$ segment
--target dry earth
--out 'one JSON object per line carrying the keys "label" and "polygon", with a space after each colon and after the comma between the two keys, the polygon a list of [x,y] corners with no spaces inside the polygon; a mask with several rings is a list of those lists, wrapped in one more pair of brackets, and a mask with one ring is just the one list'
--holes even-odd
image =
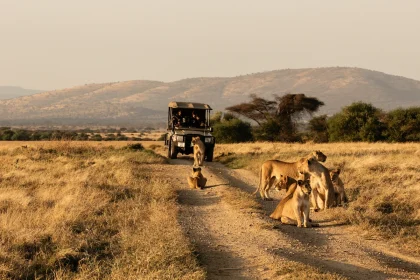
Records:
{"label": "dry earth", "polygon": [[384,241],[374,237],[367,237],[357,228],[347,225],[341,225],[333,220],[326,218],[324,213],[320,212],[311,214],[312,220],[320,224],[320,228],[299,228],[282,224],[268,217],[276,206],[283,192],[272,194],[276,198],[272,201],[264,201],[258,200],[263,210],[242,209],[233,206],[225,194],[235,188],[250,194],[255,190],[259,178],[245,170],[231,170],[218,163],[206,163],[202,173],[209,179],[204,190],[193,190],[188,188],[186,177],[190,174],[192,158],[184,157],[180,159],[171,160],[171,165],[159,165],[155,171],[170,174],[179,191],[179,201],[180,207],[179,220],[184,231],[195,248],[198,260],[207,272],[208,279],[295,279],[294,274],[297,268],[285,269],[289,266],[313,268],[317,270],[317,279],[420,279],[420,260],[408,254],[402,254],[398,248],[392,248]]}

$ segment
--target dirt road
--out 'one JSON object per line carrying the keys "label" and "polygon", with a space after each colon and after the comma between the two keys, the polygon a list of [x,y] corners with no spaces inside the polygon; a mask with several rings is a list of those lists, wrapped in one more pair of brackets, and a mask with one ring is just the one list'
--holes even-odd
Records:
{"label": "dirt road", "polygon": [[[282,225],[268,217],[284,193],[280,192],[273,201],[260,201],[263,211],[251,211],[234,207],[226,196],[229,189],[237,188],[250,194],[254,191],[259,179],[253,174],[244,170],[231,170],[218,163],[206,163],[202,173],[208,178],[207,187],[203,190],[189,190],[186,180],[192,165],[192,159],[171,160],[168,172],[173,175],[173,182],[179,189],[179,201],[180,207],[179,220],[186,234],[195,248],[199,262],[207,270],[208,279],[275,279],[290,278],[294,275],[299,278],[336,279],[420,279],[420,260],[410,256],[399,253],[397,249],[391,248],[384,241],[367,239],[351,226],[338,224],[334,221],[325,218],[322,212],[311,214],[311,218],[320,224],[320,228],[299,228],[292,226]],[[307,273],[301,271],[309,269]]]}

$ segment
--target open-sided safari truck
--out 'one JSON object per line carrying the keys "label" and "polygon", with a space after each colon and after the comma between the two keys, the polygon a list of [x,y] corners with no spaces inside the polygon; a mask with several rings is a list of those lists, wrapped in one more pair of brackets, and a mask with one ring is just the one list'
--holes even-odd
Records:
{"label": "open-sided safari truck", "polygon": [[211,108],[208,104],[187,102],[176,102],[174,101],[169,103],[168,108],[168,121],[167,132],[165,138],[165,146],[167,146],[168,152],[168,158],[175,159],[178,153],[185,154],[187,155],[193,153],[192,137],[199,136],[205,147],[205,160],[211,162],[213,159],[213,154],[215,143],[215,138],[211,135],[212,129],[210,126],[210,112]]}

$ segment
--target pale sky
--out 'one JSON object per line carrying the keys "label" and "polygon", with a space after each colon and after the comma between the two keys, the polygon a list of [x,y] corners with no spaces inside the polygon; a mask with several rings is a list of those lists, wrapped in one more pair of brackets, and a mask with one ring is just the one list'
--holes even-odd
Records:
{"label": "pale sky", "polygon": [[187,0],[124,0],[116,1],[94,0],[0,0],[0,85],[19,86],[31,89],[51,90],[91,83],[110,82],[145,79],[169,82],[185,78],[234,76],[258,72],[289,68],[304,68],[338,66],[349,66],[369,69],[420,80],[420,1],[414,0],[316,0],[299,1],[265,0],[215,0],[209,1]]}

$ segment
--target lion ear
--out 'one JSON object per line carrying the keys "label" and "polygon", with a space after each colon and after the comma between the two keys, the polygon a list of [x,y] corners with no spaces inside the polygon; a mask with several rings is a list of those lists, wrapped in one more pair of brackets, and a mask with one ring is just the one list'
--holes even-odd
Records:
{"label": "lion ear", "polygon": [[339,167],[336,171],[338,175],[339,173],[340,175],[341,170]]}

